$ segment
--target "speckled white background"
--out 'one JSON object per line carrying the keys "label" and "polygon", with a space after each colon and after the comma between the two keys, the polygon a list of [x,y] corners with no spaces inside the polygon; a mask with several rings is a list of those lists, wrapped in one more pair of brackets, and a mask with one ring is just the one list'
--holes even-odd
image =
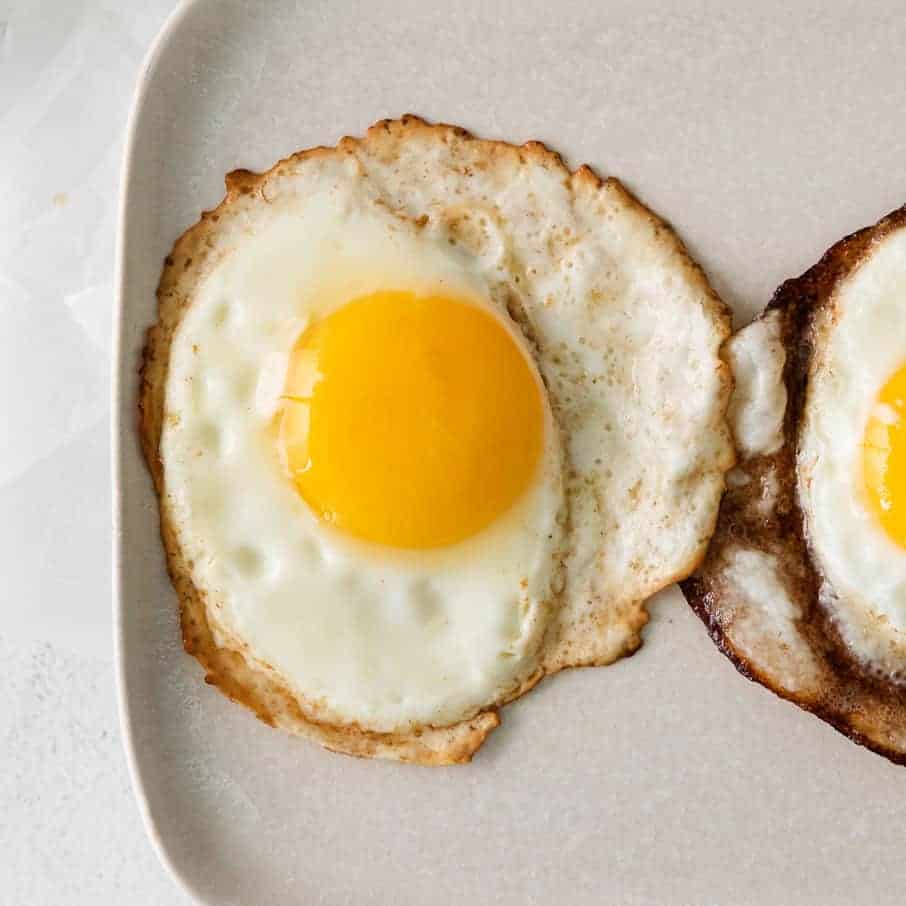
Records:
{"label": "speckled white background", "polygon": [[0,628],[0,906],[54,906],[114,904],[166,906],[187,902],[159,864],[145,835],[130,787],[119,732],[113,678],[110,614],[109,364],[114,240],[122,137],[136,76],[145,51],[175,0],[0,0],[0,413],[0,577]]}
{"label": "speckled white background", "polygon": [[79,655],[60,646],[34,641],[24,643],[5,633],[0,639],[0,674],[3,678],[4,701],[0,713],[0,887],[0,902],[6,906],[62,906],[70,904],[128,904],[132,906],[159,906],[188,903],[159,864],[147,840],[131,792],[120,740],[110,660]]}

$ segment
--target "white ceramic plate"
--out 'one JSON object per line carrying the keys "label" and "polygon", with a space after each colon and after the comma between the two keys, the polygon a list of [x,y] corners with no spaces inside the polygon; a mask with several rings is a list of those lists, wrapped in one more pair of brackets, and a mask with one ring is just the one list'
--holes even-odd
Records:
{"label": "white ceramic plate", "polygon": [[138,91],[128,144],[120,242],[121,297],[115,423],[118,656],[123,720],[137,794],[153,841],[172,872],[200,901],[211,904],[502,903],[638,904],[901,903],[906,880],[901,831],[906,823],[906,773],[844,740],[828,727],[739,677],[714,647],[675,589],[656,599],[643,651],[609,669],[567,672],[504,711],[504,724],[469,767],[433,770],[341,758],[271,730],[203,684],[199,666],[180,650],[174,594],[165,575],[154,497],[135,436],[137,369],[144,331],[154,319],[154,290],[163,259],[174,239],[222,196],[222,174],[235,167],[263,168],[296,149],[360,132],[374,120],[410,111],[511,140],[542,139],[578,163],[618,175],[679,229],[728,301],[743,318],[763,306],[775,284],[812,263],[829,243],[906,200],[906,85],[900,72],[906,25],[898,3],[720,3],[586,2],[277,2],[197,0],[178,9],[152,51]]}

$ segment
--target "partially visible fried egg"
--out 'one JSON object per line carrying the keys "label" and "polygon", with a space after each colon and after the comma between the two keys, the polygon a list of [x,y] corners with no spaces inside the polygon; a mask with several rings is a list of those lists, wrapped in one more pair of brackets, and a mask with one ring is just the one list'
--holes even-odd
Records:
{"label": "partially visible fried egg", "polygon": [[814,712],[850,736],[899,762],[906,759],[906,397],[906,211],[902,208],[875,225],[838,242],[806,275],[782,285],[765,314],[730,340],[727,350],[738,383],[730,409],[742,461],[729,477],[730,487],[706,563],[683,588],[719,643],[743,671]]}
{"label": "partially visible fried egg", "polygon": [[341,751],[427,763],[465,761],[499,721],[497,709],[549,673],[574,664],[606,664],[638,648],[646,598],[695,567],[710,536],[732,451],[724,416],[730,382],[718,351],[728,332],[728,314],[674,235],[613,180],[602,183],[586,168],[570,174],[559,158],[536,143],[519,148],[410,118],[375,125],[365,138],[295,155],[262,175],[231,173],[226,201],[176,242],[159,287],[160,321],[148,337],[142,398],[143,438],[161,498],[162,530],[181,603],[184,640],[215,684],[265,719]]}

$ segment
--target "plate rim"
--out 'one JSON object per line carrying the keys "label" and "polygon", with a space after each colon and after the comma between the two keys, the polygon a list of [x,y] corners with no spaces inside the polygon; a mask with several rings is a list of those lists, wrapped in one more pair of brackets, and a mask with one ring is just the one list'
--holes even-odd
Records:
{"label": "plate rim", "polygon": [[122,412],[126,396],[132,396],[123,379],[125,368],[122,334],[127,292],[126,258],[130,185],[138,122],[147,97],[151,77],[166,47],[192,12],[209,0],[180,0],[168,14],[144,55],[135,84],[126,125],[121,164],[116,229],[114,279],[115,295],[112,316],[111,397],[110,439],[112,500],[112,590],[114,668],[118,718],[121,739],[134,799],[138,807],[146,835],[166,872],[182,893],[199,906],[217,906],[201,894],[173,860],[152,813],[144,779],[138,762],[132,716],[129,705],[123,643],[125,620],[124,590],[123,484],[124,432],[131,429]]}

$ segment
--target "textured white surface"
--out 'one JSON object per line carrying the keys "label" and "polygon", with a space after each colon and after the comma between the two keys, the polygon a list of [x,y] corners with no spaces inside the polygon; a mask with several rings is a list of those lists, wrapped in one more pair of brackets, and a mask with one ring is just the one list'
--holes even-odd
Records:
{"label": "textured white surface", "polygon": [[0,710],[0,880],[0,902],[6,906],[128,904],[132,906],[166,906],[188,902],[167,877],[146,838],[131,791],[119,735],[111,666],[106,660],[94,660],[39,642],[20,644],[0,636],[0,673],[3,677],[3,706]]}
{"label": "textured white surface", "polygon": [[111,663],[108,390],[114,240],[122,135],[141,57],[174,0],[0,0],[0,313],[0,573],[2,577],[0,655],[3,696],[0,723],[0,905],[119,904],[165,906],[187,902],[159,864],[145,836],[129,783],[119,732]]}
{"label": "textured white surface", "polygon": [[0,0],[0,293],[0,407],[4,421],[0,437],[0,574],[4,575],[3,627],[18,637],[49,640],[95,656],[109,657],[110,498],[108,449],[110,325],[118,187],[124,128],[141,59],[174,0],[120,3],[115,0]]}

